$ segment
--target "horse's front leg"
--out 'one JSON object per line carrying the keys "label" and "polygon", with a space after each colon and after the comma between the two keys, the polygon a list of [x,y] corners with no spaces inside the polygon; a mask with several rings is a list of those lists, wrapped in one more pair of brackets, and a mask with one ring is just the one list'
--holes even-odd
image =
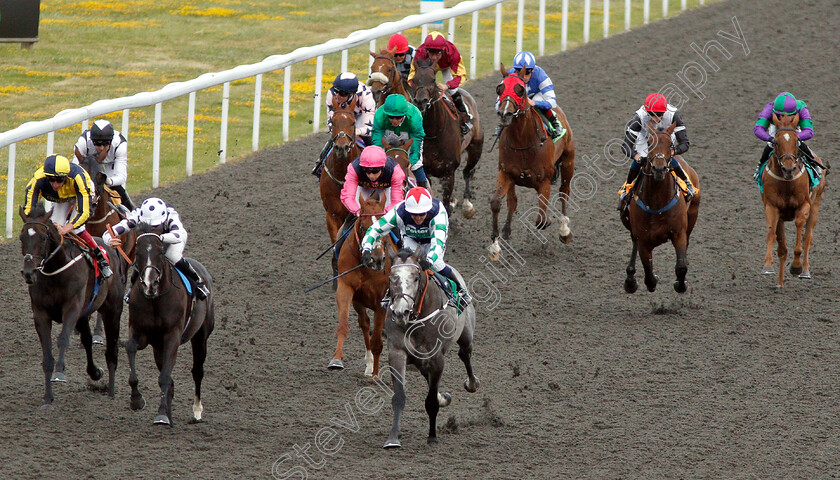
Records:
{"label": "horse's front leg", "polygon": [[146,404],[145,400],[137,387],[139,382],[135,366],[135,360],[137,351],[145,348],[147,345],[144,335],[139,341],[130,327],[128,340],[126,341],[125,348],[127,355],[130,369],[129,382],[131,389],[130,406],[132,410],[140,410],[145,408]]}
{"label": "horse's front leg", "polygon": [[177,357],[177,350],[180,343],[180,332],[171,331],[163,337],[163,344],[161,348],[155,348],[154,353],[156,364],[160,371],[159,380],[159,385],[161,392],[161,398],[158,413],[154,420],[154,424],[166,425],[173,426],[171,410],[174,395],[174,381],[172,377],[172,373]]}
{"label": "horse's front leg", "polygon": [[518,205],[518,198],[516,194],[515,185],[512,185],[508,192],[507,199],[507,215],[505,223],[502,229],[502,238],[505,240],[510,240],[512,220]]}
{"label": "horse's front leg", "polygon": [[[80,310],[74,307],[63,309],[62,316],[62,328],[58,336],[57,341],[59,352],[58,359],[55,365],[51,381],[64,383],[68,381],[65,372],[65,354],[70,342],[70,334],[75,328]],[[92,354],[89,350],[91,349],[90,338],[88,338],[88,345],[81,341],[90,359]]]}
{"label": "horse's front leg", "polygon": [[626,269],[626,278],[624,284],[625,292],[631,294],[636,292],[639,287],[635,278],[636,268],[637,244],[637,240],[631,234],[632,248],[630,259]]}
{"label": "horse's front leg", "polygon": [[464,197],[464,201],[462,207],[464,216],[467,218],[471,218],[475,213],[475,209],[471,201],[473,198],[471,191],[471,182],[473,178],[476,166],[481,154],[481,149],[483,142],[478,142],[472,141],[466,149],[467,155],[467,162],[463,171],[463,177],[465,182]]}
{"label": "horse's front leg", "polygon": [[672,237],[672,243],[674,247],[676,255],[675,273],[677,279],[674,283],[674,288],[677,293],[684,293],[687,289],[686,281],[685,280],[687,272],[687,237],[684,231]]}
{"label": "horse's front leg", "polygon": [[641,261],[644,268],[645,276],[644,282],[649,292],[654,292],[658,282],[658,277],[653,273],[652,254],[652,249],[645,243],[643,242],[638,245],[638,253]]}
{"label": "horse's front leg", "polygon": [[513,182],[501,171],[498,173],[496,189],[491,199],[490,204],[492,216],[492,228],[491,239],[494,243],[489,247],[490,251],[489,257],[493,261],[498,261],[500,257],[501,248],[498,244],[499,229],[498,226],[498,219],[501,207],[501,200],[507,196],[510,189],[513,188]]}
{"label": "horse's front leg", "polygon": [[393,422],[388,438],[383,448],[401,448],[400,438],[400,418],[405,405],[406,398],[404,385],[406,369],[406,352],[403,350],[398,350],[393,344],[389,344],[389,366],[391,371],[392,381],[394,392],[392,396]]}
{"label": "horse's front leg", "polygon": [[784,222],[780,217],[777,222],[776,230],[777,250],[777,254],[779,258],[778,282],[776,287],[784,287],[784,274],[785,266],[788,254],[788,250],[785,235]]}
{"label": "horse's front leg", "polygon": [[349,332],[349,310],[352,302],[353,292],[352,287],[342,280],[340,280],[337,287],[336,296],[338,319],[338,325],[336,330],[337,342],[336,348],[332,359],[328,364],[328,369],[332,369],[339,370],[344,368],[343,361],[343,346]]}
{"label": "horse's front leg", "polygon": [[383,343],[382,338],[386,315],[386,310],[380,307],[374,310],[374,324],[371,344],[372,362],[372,376],[373,380],[379,380],[380,358],[383,348]]}
{"label": "horse's front leg", "polygon": [[103,377],[103,370],[96,366],[92,354],[92,336],[89,324],[89,317],[79,318],[76,324],[76,329],[80,335],[80,340],[85,349],[86,354],[87,366],[86,371],[92,381],[97,381]]}
{"label": "horse's front leg", "polygon": [[448,176],[441,178],[442,201],[449,215],[451,216],[456,205],[457,204],[452,202],[452,197],[454,189],[455,177],[455,169]]}
{"label": "horse's front leg", "polygon": [[436,420],[440,407],[445,407],[451,402],[451,394],[439,394],[439,386],[444,364],[444,359],[441,355],[431,361],[429,367],[429,371],[427,377],[429,389],[425,401],[425,408],[429,418],[429,431],[427,440],[427,444],[435,444],[438,442],[436,434]]}
{"label": "horse's front leg", "polygon": [[[773,246],[776,241],[777,235],[776,230],[779,218],[779,211],[773,206],[765,203],[766,239],[766,250],[762,274],[771,275],[776,272],[772,269],[773,259]],[[783,269],[784,263],[783,262],[782,267]]]}
{"label": "horse's front leg", "polygon": [[52,344],[51,333],[52,321],[47,315],[36,313],[34,319],[35,326],[42,348],[42,365],[45,383],[45,387],[42,410],[53,410],[53,398],[51,379],[54,367],[54,358],[52,352]]}
{"label": "horse's front leg", "polygon": [[794,252],[794,259],[790,268],[790,273],[793,275],[799,275],[802,271],[803,234],[805,226],[810,215],[810,203],[805,202],[797,211],[794,220],[796,232]]}
{"label": "horse's front leg", "polygon": [[823,188],[821,184],[812,196],[811,205],[811,210],[805,226],[805,230],[803,236],[803,271],[800,273],[799,278],[806,279],[811,279],[809,255],[813,244],[813,231],[818,219],[820,205]]}
{"label": "horse's front leg", "polygon": [[357,314],[359,326],[362,332],[365,346],[365,367],[364,376],[372,376],[374,368],[373,354],[371,350],[370,318],[364,306],[357,302],[353,302],[353,307]]}

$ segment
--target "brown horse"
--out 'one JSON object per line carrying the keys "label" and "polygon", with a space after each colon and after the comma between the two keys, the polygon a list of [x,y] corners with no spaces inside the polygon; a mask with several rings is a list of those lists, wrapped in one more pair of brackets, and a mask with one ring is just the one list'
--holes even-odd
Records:
{"label": "brown horse", "polygon": [[410,169],[410,151],[414,140],[413,138],[399,145],[392,145],[383,139],[382,142],[382,146],[388,156],[394,159],[399,164],[402,169],[410,188],[417,185],[413,173]]}
{"label": "brown horse", "polygon": [[516,185],[535,189],[539,196],[539,212],[536,222],[537,229],[544,229],[552,223],[547,213],[551,191],[551,182],[556,169],[560,168],[562,182],[560,187],[561,217],[560,239],[565,243],[570,241],[571,235],[566,214],[566,201],[569,197],[570,184],[574,171],[575,148],[572,130],[562,110],[558,107],[553,111],[566,131],[565,135],[556,141],[552,141],[542,122],[540,115],[529,103],[524,82],[517,74],[508,75],[503,65],[500,70],[504,79],[497,87],[499,98],[498,113],[502,127],[499,139],[499,169],[495,192],[491,199],[492,221],[492,237],[491,254],[496,259],[500,249],[498,242],[499,231],[498,220],[502,199],[507,197],[507,218],[502,231],[502,238],[506,240],[510,238],[512,218],[517,208]]}
{"label": "brown horse", "polygon": [[[89,173],[94,183],[94,204],[90,219],[84,224],[93,237],[101,237],[108,230],[109,226],[113,226],[120,222],[122,218],[115,207],[121,203],[120,195],[106,186],[105,182],[108,177],[100,170],[95,170],[97,165],[101,166],[92,158],[88,158],[88,162],[97,163],[93,165],[83,163],[81,164]],[[120,236],[122,245],[122,250],[133,263],[136,237],[136,233],[133,229]],[[93,332],[93,344],[105,345],[103,322],[101,314],[97,314],[97,318]]]}
{"label": "brown horse", "polygon": [[652,250],[670,239],[676,252],[676,281],[673,286],[678,293],[684,293],[687,289],[685,278],[687,273],[687,251],[690,235],[696,223],[701,198],[698,175],[680,156],[676,158],[698,191],[689,204],[685,202],[676,178],[671,169],[670,160],[673,154],[672,134],[676,123],[663,130],[655,130],[648,124],[649,136],[648,140],[649,152],[632,192],[633,198],[628,207],[621,212],[621,220],[631,234],[632,250],[630,261],[626,269],[627,276],[624,283],[626,293],[634,293],[638,287],[635,277],[635,262],[637,251],[645,271],[645,284],[651,293],[655,290],[658,280],[652,269]]}
{"label": "brown horse", "polygon": [[346,105],[340,105],[334,97],[333,101],[334,113],[332,119],[332,139],[333,147],[331,152],[324,162],[322,174],[320,178],[320,195],[326,214],[326,223],[331,242],[335,243],[340,227],[350,213],[342,203],[340,199],[340,194],[348,166],[351,162],[361,154],[362,149],[356,141],[355,130],[356,117],[354,113],[357,97],[353,96],[350,102]]}
{"label": "brown horse", "polygon": [[367,84],[370,88],[375,100],[377,108],[381,107],[389,94],[400,94],[406,97],[409,102],[412,100],[407,88],[408,84],[403,79],[398,71],[394,57],[396,47],[392,50],[382,49],[378,55],[373,52],[369,53],[374,60],[370,68],[370,73]]}
{"label": "brown horse", "polygon": [[[379,361],[383,346],[382,335],[386,313],[380,303],[387,291],[391,260],[384,250],[388,246],[394,248],[390,238],[386,237],[376,243],[372,252],[375,269],[371,269],[361,266],[361,242],[368,228],[384,213],[387,198],[379,192],[374,192],[369,198],[360,202],[361,210],[351,233],[343,244],[338,259],[338,272],[351,272],[339,278],[336,293],[336,298],[339,324],[336,331],[337,345],[332,359],[328,365],[328,369],[343,369],[343,346],[349,331],[349,310],[352,305],[358,316],[359,325],[363,333],[366,351],[365,362],[365,375],[379,379]],[[374,325],[372,334],[370,330],[370,320],[365,308],[374,310]]]}
{"label": "brown horse", "polygon": [[414,103],[419,109],[423,117],[425,136],[423,147],[423,164],[426,174],[442,179],[441,198],[450,214],[457,203],[452,201],[456,171],[460,163],[463,151],[467,153],[467,163],[463,171],[463,177],[465,181],[463,212],[466,218],[470,218],[476,213],[471,201],[472,197],[470,183],[481,154],[484,140],[484,136],[475,101],[465,89],[459,88],[463,101],[473,116],[473,127],[466,136],[461,136],[459,113],[449,97],[438,88],[435,78],[437,70],[436,65],[429,59],[414,59],[415,75],[412,79],[411,84],[413,91]]}
{"label": "brown horse", "polygon": [[814,189],[809,191],[809,176],[804,165],[795,127],[799,121],[799,114],[780,117],[774,113],[773,122],[777,129],[774,138],[774,151],[762,173],[763,189],[762,197],[767,228],[766,249],[763,274],[774,274],[772,248],[774,241],[778,243],[779,268],[778,273],[778,287],[784,287],[784,269],[788,253],[785,239],[784,221],[794,221],[796,230],[796,241],[794,251],[794,260],[790,268],[791,274],[807,279],[811,279],[809,253],[813,243],[813,230],[817,222],[821,197],[825,187],[824,179]]}

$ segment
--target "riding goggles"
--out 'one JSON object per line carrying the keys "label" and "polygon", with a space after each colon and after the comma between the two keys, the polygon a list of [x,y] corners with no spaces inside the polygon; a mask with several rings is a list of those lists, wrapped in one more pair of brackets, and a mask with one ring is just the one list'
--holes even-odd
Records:
{"label": "riding goggles", "polygon": [[520,69],[517,71],[521,72],[524,70],[524,73],[527,74],[532,74],[533,70],[533,68],[524,68],[524,69]]}
{"label": "riding goggles", "polygon": [[112,142],[105,140],[94,140],[93,142],[94,146],[106,146],[110,144]]}
{"label": "riding goggles", "polygon": [[381,172],[383,168],[381,167],[362,167],[363,172],[369,175],[374,174],[380,173]]}
{"label": "riding goggles", "polygon": [[426,51],[428,55],[433,55],[442,54],[443,50],[437,49],[428,49],[427,47]]}

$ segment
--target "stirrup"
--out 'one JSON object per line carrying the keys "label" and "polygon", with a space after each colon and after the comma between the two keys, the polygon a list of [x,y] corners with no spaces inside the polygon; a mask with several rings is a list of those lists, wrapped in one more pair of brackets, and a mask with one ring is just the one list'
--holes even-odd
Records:
{"label": "stirrup", "polygon": [[107,263],[103,262],[99,264],[100,274],[103,279],[105,279],[110,278],[113,274],[113,273],[110,267]]}
{"label": "stirrup", "polygon": [[202,300],[206,299],[209,295],[210,294],[209,290],[203,282],[199,283],[195,283],[196,290],[196,297],[201,300]]}

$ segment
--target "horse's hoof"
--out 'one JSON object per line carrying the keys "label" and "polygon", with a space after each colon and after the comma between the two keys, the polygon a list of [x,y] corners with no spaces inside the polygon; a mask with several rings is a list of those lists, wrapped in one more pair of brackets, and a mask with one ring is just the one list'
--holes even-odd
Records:
{"label": "horse's hoof", "polygon": [[343,370],[344,368],[343,362],[339,359],[332,359],[329,363],[327,367],[330,370]]}
{"label": "horse's hoof", "polygon": [[659,279],[658,276],[654,275],[653,279],[654,280],[650,283],[645,282],[647,288],[649,292],[654,292],[658,283]]}
{"label": "horse's hoof", "polygon": [[686,292],[687,288],[687,284],[688,283],[684,282],[675,281],[674,284],[674,288],[677,293],[682,293]]}
{"label": "horse's hoof", "polygon": [[565,236],[561,234],[559,237],[560,241],[565,244],[571,243],[572,235],[570,232],[569,234]]}
{"label": "horse's hoof", "polygon": [[91,375],[90,374],[90,379],[95,382],[95,381],[99,381],[103,376],[104,375],[104,371],[101,367],[97,367],[95,373]]}
{"label": "horse's hoof", "polygon": [[54,409],[54,407],[52,403],[45,403],[40,407],[40,411],[43,412],[52,412]]}
{"label": "horse's hoof", "polygon": [[638,284],[634,278],[631,282],[631,280],[625,280],[624,284],[624,288],[626,293],[631,294],[635,293],[638,289]]}
{"label": "horse's hoof", "polygon": [[153,422],[154,425],[167,425],[171,426],[171,422],[168,416],[167,416],[163,414],[158,414],[155,418]]}
{"label": "horse's hoof", "polygon": [[764,267],[761,272],[762,275],[772,275],[776,273],[778,273],[771,267]]}
{"label": "horse's hoof", "polygon": [[793,275],[799,275],[803,270],[802,266],[796,267],[793,265],[791,265],[790,269],[790,273]]}
{"label": "horse's hoof", "polygon": [[444,407],[448,406],[451,402],[452,397],[450,393],[444,393],[442,394],[438,394],[438,402],[440,407]]}
{"label": "horse's hoof", "polygon": [[474,381],[470,383],[470,379],[465,380],[464,385],[465,390],[470,393],[475,393],[480,385],[480,383],[477,377],[474,377]]}
{"label": "horse's hoof", "polygon": [[51,382],[56,383],[67,383],[67,379],[66,375],[62,372],[54,372],[51,378]]}
{"label": "horse's hoof", "polygon": [[463,214],[465,218],[469,219],[473,217],[475,213],[475,209],[473,205],[470,200],[465,198],[462,205]]}
{"label": "horse's hoof", "polygon": [[537,220],[535,225],[538,230],[543,230],[549,227],[552,223],[551,219],[549,218],[544,221]]}
{"label": "horse's hoof", "polygon": [[401,444],[399,440],[397,439],[388,439],[384,445],[383,448],[388,449],[397,448],[401,448]]}
{"label": "horse's hoof", "polygon": [[191,424],[196,424],[203,423],[203,420],[201,419],[197,419],[193,417],[193,418],[190,419],[188,423]]}
{"label": "horse's hoof", "polygon": [[92,343],[95,345],[105,345],[105,340],[103,336],[101,335],[93,335],[92,338]]}
{"label": "horse's hoof", "polygon": [[805,270],[801,273],[799,274],[799,278],[802,279],[812,279],[812,276],[809,270]]}
{"label": "horse's hoof", "polygon": [[428,437],[427,441],[427,445],[433,446],[438,444],[438,440],[437,437]]}
{"label": "horse's hoof", "polygon": [[132,398],[130,404],[130,408],[135,411],[141,410],[145,408],[146,406],[146,402],[142,395],[138,397],[140,398]]}

